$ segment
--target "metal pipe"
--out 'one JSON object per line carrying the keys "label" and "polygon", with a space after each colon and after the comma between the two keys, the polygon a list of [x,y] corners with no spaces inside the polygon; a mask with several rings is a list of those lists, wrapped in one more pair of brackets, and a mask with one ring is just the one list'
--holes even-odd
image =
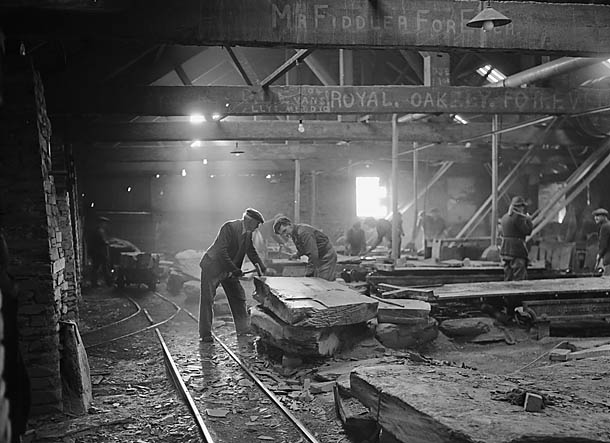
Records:
{"label": "metal pipe", "polygon": [[508,77],[501,81],[491,84],[485,86],[488,87],[516,87],[539,80],[566,73],[584,67],[599,63],[605,60],[601,58],[571,57],[564,57],[552,61],[526,70]]}

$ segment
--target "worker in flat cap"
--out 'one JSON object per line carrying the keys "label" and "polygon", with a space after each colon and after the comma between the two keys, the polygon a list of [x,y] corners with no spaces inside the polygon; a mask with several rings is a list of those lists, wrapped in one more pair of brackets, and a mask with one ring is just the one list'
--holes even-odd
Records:
{"label": "worker in flat cap", "polygon": [[246,254],[251,262],[260,269],[261,273],[266,273],[266,268],[256,251],[252,241],[252,232],[265,222],[262,214],[254,208],[247,208],[243,214],[242,218],[225,222],[221,227],[213,243],[204,254],[200,262],[201,272],[201,293],[199,311],[199,330],[200,340],[204,342],[212,342],[213,305],[218,285],[222,285],[229,303],[237,334],[242,336],[250,331],[250,323],[246,305],[246,298],[244,289],[239,280],[243,273],[241,269]]}
{"label": "worker in flat cap", "polygon": [[604,269],[604,276],[610,276],[610,222],[608,219],[608,211],[603,208],[598,208],[592,212],[595,222],[599,226],[598,243],[598,252],[596,258],[596,269],[603,267]]}
{"label": "worker in flat cap", "polygon": [[92,287],[97,287],[99,275],[100,273],[104,282],[109,285],[111,284],[111,278],[109,260],[109,245],[107,232],[110,219],[103,216],[97,217],[95,227],[89,232],[87,247],[88,254],[91,260],[90,282]]}
{"label": "worker in flat cap", "polygon": [[521,196],[514,196],[511,202],[508,212],[504,214],[500,221],[502,232],[502,242],[500,250],[500,254],[504,262],[504,281],[523,280],[527,279],[528,249],[526,243],[526,237],[532,232],[533,226],[531,217],[526,210],[527,204]]}
{"label": "worker in flat cap", "polygon": [[330,281],[335,281],[335,277],[337,261],[337,254],[328,236],[318,229],[307,224],[294,223],[287,217],[283,216],[276,219],[273,228],[274,232],[287,240],[291,238],[297,248],[297,252],[292,258],[297,259],[303,256],[307,256],[309,265],[313,267],[313,276],[317,277]]}

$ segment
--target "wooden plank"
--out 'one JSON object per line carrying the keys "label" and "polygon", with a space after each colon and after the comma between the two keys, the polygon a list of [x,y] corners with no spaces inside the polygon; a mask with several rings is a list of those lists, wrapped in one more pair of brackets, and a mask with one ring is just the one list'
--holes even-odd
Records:
{"label": "wooden plank", "polygon": [[291,115],[360,114],[424,113],[564,114],[574,114],[610,106],[610,91],[605,89],[579,88],[566,92],[548,88],[492,88],[460,86],[335,86],[289,85],[264,88],[248,86],[147,86],[126,88],[82,89],[75,87],[69,95],[49,96],[47,102],[50,113],[66,112],[115,113],[168,116],[208,112],[231,115]]}
{"label": "wooden plank", "polygon": [[[590,397],[603,398],[596,390],[607,391],[610,387],[607,380],[599,376],[593,383],[576,367],[558,368],[550,371],[555,377],[551,380],[545,380],[542,375],[535,377],[520,374],[519,379],[524,381],[522,389],[527,391],[529,386],[562,396],[561,404],[557,406],[547,406],[541,414],[525,414],[522,406],[514,405],[506,401],[495,401],[490,394],[512,390],[510,386],[520,388],[511,379],[453,367],[440,368],[408,363],[404,365],[390,365],[355,369],[350,376],[351,392],[377,417],[381,426],[391,432],[400,442],[419,443],[436,443],[465,442],[497,443],[521,441],[550,441],[558,435],[565,439],[580,439],[593,442],[607,442],[609,437],[610,417],[604,402],[598,403]],[[585,378],[589,385],[583,389],[574,378]],[[583,372],[587,373],[591,369],[583,365]],[[579,408],[578,416],[574,416],[574,408]]]}
{"label": "wooden plank", "polygon": [[607,54],[610,43],[608,28],[610,21],[610,9],[605,5],[582,4],[533,3],[522,1],[501,2],[494,7],[512,19],[512,23],[487,33],[467,27],[466,23],[479,12],[481,6],[479,1],[412,0],[404,3],[386,0],[350,2],[302,2],[294,0],[184,0],[178,4],[161,0],[134,1],[129,11],[105,19],[96,14],[82,15],[59,13],[52,15],[47,11],[5,9],[3,13],[5,32],[17,39],[28,36],[122,39],[135,39],[187,45],[222,45],[312,47],[375,48],[400,47],[404,49],[433,50],[455,48],[493,52],[510,51],[574,55],[589,54]]}
{"label": "wooden plank", "polygon": [[591,277],[587,278],[576,278],[515,281],[506,282],[502,281],[461,284],[448,284],[432,289],[439,302],[462,299],[485,297],[521,296],[528,297],[544,295],[577,294],[598,294],[607,296],[610,291],[607,280],[603,278]]}
{"label": "wooden plank", "polygon": [[265,279],[254,277],[256,290],[253,296],[262,306],[270,311],[283,321],[292,326],[320,328],[355,324],[365,322],[376,316],[378,302],[355,291],[339,283],[311,277],[266,277]]}
{"label": "wooden plank", "polygon": [[532,309],[538,319],[544,315],[551,321],[559,319],[569,320],[574,319],[583,320],[587,318],[610,318],[610,297],[603,298],[585,298],[573,299],[551,300],[526,300],[522,302],[524,308],[528,308]]}
{"label": "wooden plank", "polygon": [[318,357],[325,356],[331,356],[354,345],[365,337],[368,331],[366,323],[328,327],[306,327],[289,325],[271,313],[258,306],[251,308],[251,325],[263,341],[271,344],[289,354]]}

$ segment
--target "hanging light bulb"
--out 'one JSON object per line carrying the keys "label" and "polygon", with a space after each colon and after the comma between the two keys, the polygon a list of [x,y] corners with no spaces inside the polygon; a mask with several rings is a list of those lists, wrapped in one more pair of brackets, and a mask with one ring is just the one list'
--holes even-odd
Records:
{"label": "hanging light bulb", "polygon": [[487,0],[487,6],[465,25],[472,28],[481,28],[485,31],[488,32],[497,27],[506,25],[512,22],[512,20],[491,7],[491,0]]}
{"label": "hanging light bulb", "polygon": [[246,151],[241,150],[239,147],[238,142],[235,143],[235,148],[229,153],[236,156],[238,156],[244,153]]}
{"label": "hanging light bulb", "polygon": [[203,160],[203,164],[206,165],[208,164],[208,162],[207,158],[204,158]]}
{"label": "hanging light bulb", "polygon": [[183,168],[181,171],[181,176],[184,177],[188,174],[187,173],[186,169]]}
{"label": "hanging light bulb", "polygon": [[303,120],[301,120],[303,119],[299,120],[299,124],[297,130],[298,128],[298,132],[303,133],[305,132],[305,128],[303,124]]}

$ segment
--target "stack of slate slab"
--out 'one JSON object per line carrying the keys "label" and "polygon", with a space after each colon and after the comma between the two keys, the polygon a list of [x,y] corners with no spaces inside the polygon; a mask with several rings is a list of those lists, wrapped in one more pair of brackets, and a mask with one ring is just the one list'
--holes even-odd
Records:
{"label": "stack of slate slab", "polygon": [[376,337],[384,345],[391,348],[420,348],[432,341],[438,336],[438,328],[436,320],[430,316],[431,305],[425,301],[413,299],[385,299],[374,297],[379,302],[378,309],[378,324],[376,330]]}
{"label": "stack of slate slab", "polygon": [[254,277],[256,290],[253,297],[261,304],[251,309],[251,322],[254,329],[264,342],[268,343],[288,354],[313,357],[330,356],[349,348],[370,334],[367,322],[376,317],[378,302],[342,284],[311,277]]}

